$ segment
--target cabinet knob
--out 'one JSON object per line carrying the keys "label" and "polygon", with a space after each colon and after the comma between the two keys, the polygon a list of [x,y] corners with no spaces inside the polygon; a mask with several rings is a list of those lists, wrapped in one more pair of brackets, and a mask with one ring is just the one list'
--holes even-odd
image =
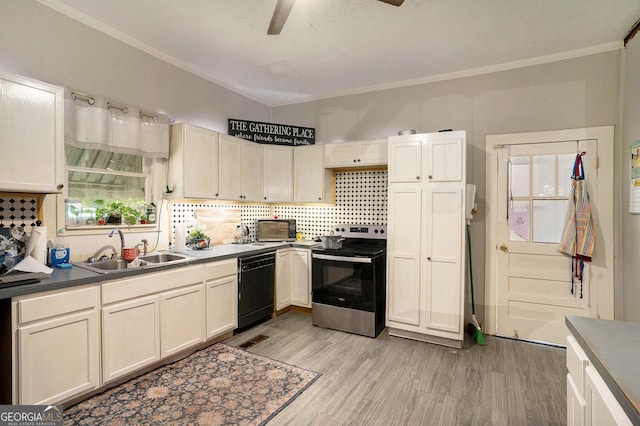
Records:
{"label": "cabinet knob", "polygon": [[318,200],[321,201],[322,199],[322,197],[318,197]]}
{"label": "cabinet knob", "polygon": [[416,176],[416,179],[419,180],[420,180],[420,176]]}
{"label": "cabinet knob", "polygon": [[216,199],[219,195],[219,193],[216,193],[215,195]]}
{"label": "cabinet knob", "polygon": [[58,184],[57,187],[58,190],[62,190],[64,188],[64,184]]}
{"label": "cabinet knob", "polygon": [[431,179],[434,177],[431,175],[429,175],[428,178]]}
{"label": "cabinet knob", "polygon": [[357,159],[354,159],[353,161],[354,163],[357,162]]}
{"label": "cabinet knob", "polygon": [[431,257],[427,257],[427,260],[430,261],[432,260]]}
{"label": "cabinet knob", "polygon": [[267,200],[267,197],[264,197],[264,200]]}
{"label": "cabinet knob", "polygon": [[360,162],[362,160],[358,159],[357,162]]}

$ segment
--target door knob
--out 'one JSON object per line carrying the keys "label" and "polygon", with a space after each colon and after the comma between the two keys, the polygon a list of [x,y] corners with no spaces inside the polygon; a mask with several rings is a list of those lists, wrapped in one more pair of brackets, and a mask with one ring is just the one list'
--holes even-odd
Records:
{"label": "door knob", "polygon": [[499,247],[500,250],[504,252],[508,252],[508,248],[505,244],[501,244]]}

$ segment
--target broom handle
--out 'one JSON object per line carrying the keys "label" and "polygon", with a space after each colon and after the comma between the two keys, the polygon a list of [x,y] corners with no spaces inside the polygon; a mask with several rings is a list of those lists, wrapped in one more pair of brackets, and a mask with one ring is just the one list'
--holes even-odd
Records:
{"label": "broom handle", "polygon": [[470,282],[471,297],[472,307],[472,315],[475,315],[475,309],[474,290],[473,281],[472,262],[471,249],[470,228],[470,224],[467,224],[466,227],[467,240],[468,252],[469,274]]}

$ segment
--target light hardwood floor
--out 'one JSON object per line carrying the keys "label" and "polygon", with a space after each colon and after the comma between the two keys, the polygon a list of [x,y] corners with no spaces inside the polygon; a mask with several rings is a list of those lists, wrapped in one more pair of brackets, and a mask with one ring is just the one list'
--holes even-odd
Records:
{"label": "light hardwood floor", "polygon": [[259,334],[268,335],[267,339],[249,347],[248,351],[320,373],[321,377],[272,420],[269,425],[559,425],[566,424],[565,349],[486,336],[487,344],[483,347],[470,342],[465,349],[455,349],[389,336],[386,329],[376,339],[314,327],[308,314],[291,311],[228,339],[224,343],[236,346]]}

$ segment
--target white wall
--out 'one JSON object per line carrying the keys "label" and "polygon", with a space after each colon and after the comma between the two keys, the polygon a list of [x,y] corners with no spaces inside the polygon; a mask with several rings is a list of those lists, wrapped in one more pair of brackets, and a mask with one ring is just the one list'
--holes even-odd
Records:
{"label": "white wall", "polygon": [[640,140],[640,36],[636,35],[626,47],[624,55],[623,83],[621,93],[623,109],[623,119],[621,149],[619,168],[621,172],[621,212],[620,216],[621,232],[621,254],[622,274],[619,280],[622,284],[623,319],[627,321],[640,322],[640,215],[633,215],[628,212],[631,173],[630,164],[630,143]]}
{"label": "white wall", "polygon": [[381,138],[396,134],[401,129],[414,129],[420,132],[431,132],[443,129],[466,130],[468,141],[468,181],[477,185],[479,212],[471,224],[476,308],[482,321],[484,306],[484,250],[485,138],[487,134],[513,133],[619,124],[620,51],[617,50],[558,62],[483,75],[402,88],[334,98],[274,108],[273,122],[294,122],[304,126],[315,127],[319,143]]}

